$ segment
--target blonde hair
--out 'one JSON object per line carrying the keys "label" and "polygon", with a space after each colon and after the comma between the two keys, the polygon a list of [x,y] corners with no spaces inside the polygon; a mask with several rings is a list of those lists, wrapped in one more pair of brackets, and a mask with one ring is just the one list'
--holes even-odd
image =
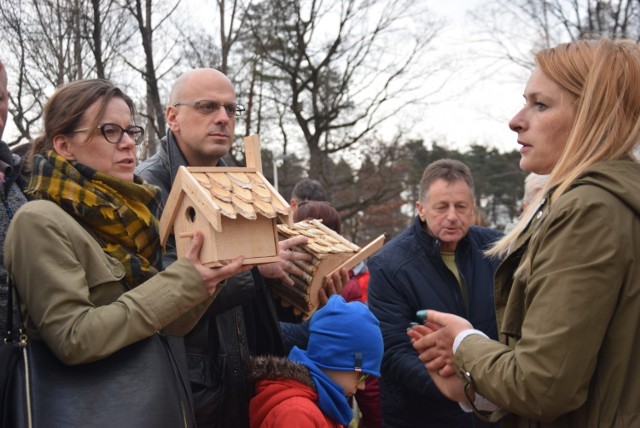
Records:
{"label": "blonde hair", "polygon": [[[549,194],[549,203],[553,204],[580,177],[594,164],[608,160],[635,159],[633,150],[640,139],[640,49],[635,42],[627,40],[611,40],[604,38],[597,40],[579,40],[540,51],[535,56],[536,65],[542,73],[562,88],[566,95],[571,98],[575,113],[573,125],[565,147],[550,174],[547,182],[526,209],[514,229],[486,253],[491,256],[496,255],[502,257],[509,253],[519,235],[523,232],[542,199]],[[530,264],[528,258],[521,263],[516,275],[521,276]]]}

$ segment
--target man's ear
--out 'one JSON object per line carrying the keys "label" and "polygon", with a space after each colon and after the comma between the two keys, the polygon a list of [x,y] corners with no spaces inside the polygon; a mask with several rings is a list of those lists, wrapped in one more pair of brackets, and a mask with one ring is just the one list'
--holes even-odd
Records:
{"label": "man's ear", "polygon": [[179,129],[179,125],[177,121],[177,110],[174,106],[170,105],[168,105],[166,111],[166,119],[168,127],[170,128],[172,132],[177,132]]}
{"label": "man's ear", "polygon": [[426,207],[419,201],[417,201],[416,204],[416,208],[421,221],[425,222],[426,220],[426,212],[425,214]]}
{"label": "man's ear", "polygon": [[68,137],[64,135],[60,134],[53,137],[52,141],[53,147],[57,154],[63,157],[67,160],[76,160]]}

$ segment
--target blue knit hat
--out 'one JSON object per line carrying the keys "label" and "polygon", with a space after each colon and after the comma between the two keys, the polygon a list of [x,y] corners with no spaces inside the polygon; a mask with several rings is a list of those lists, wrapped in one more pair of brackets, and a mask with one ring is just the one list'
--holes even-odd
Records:
{"label": "blue knit hat", "polygon": [[314,313],[310,321],[310,334],[307,351],[307,356],[320,367],[325,369],[345,371],[361,371],[367,374],[379,377],[383,351],[383,342],[378,320],[374,316],[365,304],[358,302],[347,303],[340,295],[332,295],[326,305]]}

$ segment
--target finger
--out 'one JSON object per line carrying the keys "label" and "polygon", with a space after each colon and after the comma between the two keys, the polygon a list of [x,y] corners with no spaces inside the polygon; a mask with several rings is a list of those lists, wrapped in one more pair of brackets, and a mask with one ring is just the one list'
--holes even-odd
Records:
{"label": "finger", "polygon": [[319,306],[320,307],[324,306],[328,301],[328,298],[326,293],[324,289],[322,288],[320,288],[318,292],[318,296]]}
{"label": "finger", "polygon": [[304,277],[304,271],[297,266],[292,262],[285,262],[284,266],[284,270],[290,274],[300,277]]}
{"label": "finger", "polygon": [[413,344],[416,340],[418,340],[423,336],[414,328],[411,327],[407,329],[407,334],[411,339]]}
{"label": "finger", "polygon": [[429,361],[428,356],[425,356],[426,352],[420,355],[421,362],[422,360],[425,364],[425,367],[430,371],[435,371],[439,373],[442,368],[446,367],[446,363],[445,359],[441,357],[437,357],[430,360]]}
{"label": "finger", "polygon": [[345,283],[346,284],[349,280],[349,273],[347,269],[343,268],[339,271],[340,276],[340,280],[339,284],[336,284],[336,289],[337,293],[341,294]]}
{"label": "finger", "polygon": [[184,257],[190,260],[193,264],[199,263],[199,257],[201,249],[203,244],[204,238],[203,234],[199,231],[195,231],[192,236],[190,244]]}
{"label": "finger", "polygon": [[308,238],[304,236],[299,235],[299,236],[292,237],[281,241],[279,241],[279,248],[281,251],[285,251],[297,246],[299,246],[307,244],[308,240]]}
{"label": "finger", "polygon": [[426,322],[431,322],[437,324],[441,326],[445,326],[447,323],[447,316],[448,314],[433,310],[429,309],[430,310],[427,310],[426,318]]}
{"label": "finger", "polygon": [[243,265],[244,260],[244,256],[239,256],[232,261],[224,266],[217,269],[216,275],[221,281],[226,279],[237,274],[251,269],[253,265]]}
{"label": "finger", "polygon": [[439,330],[442,326],[433,322],[427,321],[425,321],[424,326],[428,328],[432,332]]}
{"label": "finger", "polygon": [[333,276],[328,278],[325,283],[321,290],[327,294],[325,295],[330,296],[334,294],[337,294],[335,284],[334,286],[334,281],[335,273]]}
{"label": "finger", "polygon": [[439,369],[438,374],[443,377],[449,377],[457,374],[455,367],[452,366],[448,364],[443,367],[444,368]]}
{"label": "finger", "polygon": [[424,336],[433,332],[433,330],[432,330],[426,326],[417,324],[419,325],[417,325],[414,326],[414,330],[418,332],[420,336],[420,337]]}

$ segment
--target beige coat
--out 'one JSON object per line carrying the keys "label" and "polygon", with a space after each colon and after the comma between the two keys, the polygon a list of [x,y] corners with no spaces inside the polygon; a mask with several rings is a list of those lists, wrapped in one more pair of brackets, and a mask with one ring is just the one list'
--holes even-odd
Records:
{"label": "beige coat", "polygon": [[126,346],[162,330],[169,334],[184,335],[192,328],[211,302],[199,275],[190,260],[182,259],[132,290],[126,291],[120,280],[124,277],[124,267],[118,260],[105,254],[100,245],[79,223],[53,202],[40,200],[27,203],[14,216],[6,238],[4,262],[21,296],[21,308],[29,338],[44,340],[60,360],[68,364],[78,364],[101,359]]}
{"label": "beige coat", "polygon": [[550,207],[544,204],[530,226],[529,232],[519,240],[518,247],[532,255],[531,276],[526,280],[513,280],[513,273],[520,260],[517,249],[505,260],[496,273],[495,292],[497,315],[501,343],[475,336],[464,339],[455,356],[458,367],[470,372],[480,393],[509,413],[504,420],[504,427],[640,427],[640,165],[629,161],[616,161],[596,165],[574,188],[561,197]]}

